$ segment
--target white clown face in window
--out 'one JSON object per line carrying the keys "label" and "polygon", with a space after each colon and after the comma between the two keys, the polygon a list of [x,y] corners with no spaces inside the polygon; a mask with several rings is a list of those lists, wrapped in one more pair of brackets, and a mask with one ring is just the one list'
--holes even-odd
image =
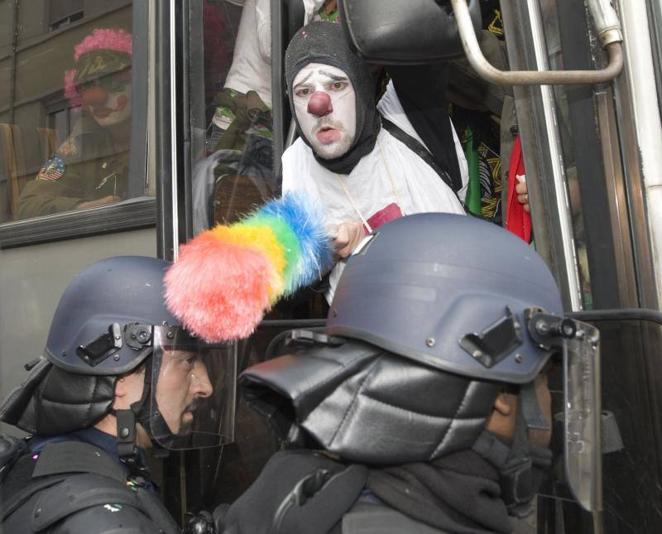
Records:
{"label": "white clown face in window", "polygon": [[304,67],[295,77],[293,83],[293,93],[294,111],[301,130],[316,154],[323,159],[333,159],[344,155],[352,145],[356,134],[356,94],[352,84],[345,72],[335,67],[318,63],[311,63]]}
{"label": "white clown face in window", "polygon": [[98,124],[103,127],[113,126],[125,122],[131,116],[131,74],[129,70],[119,73],[115,73],[95,81],[82,84],[80,90],[83,103]]}

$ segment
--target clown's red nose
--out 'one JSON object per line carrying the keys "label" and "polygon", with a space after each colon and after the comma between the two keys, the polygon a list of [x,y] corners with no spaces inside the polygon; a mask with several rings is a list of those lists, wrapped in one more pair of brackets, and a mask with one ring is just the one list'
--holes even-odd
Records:
{"label": "clown's red nose", "polygon": [[315,116],[322,117],[331,113],[333,109],[330,96],[326,93],[322,91],[317,91],[312,94],[308,103],[307,111]]}
{"label": "clown's red nose", "polygon": [[107,92],[104,88],[95,85],[94,87],[84,89],[82,92],[82,100],[85,105],[97,105],[104,104],[109,96]]}

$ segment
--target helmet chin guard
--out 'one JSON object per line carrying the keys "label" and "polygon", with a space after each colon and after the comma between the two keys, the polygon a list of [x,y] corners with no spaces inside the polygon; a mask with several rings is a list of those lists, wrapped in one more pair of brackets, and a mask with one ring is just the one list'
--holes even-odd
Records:
{"label": "helmet chin guard", "polygon": [[348,340],[341,345],[333,347],[319,346],[256,365],[243,372],[240,379],[243,394],[256,410],[270,415],[282,437],[312,437],[318,445],[346,460],[372,464],[390,465],[411,462],[429,461],[459,449],[470,448],[484,428],[498,391],[497,384],[476,380],[472,380],[408,361],[399,356],[365,343]]}

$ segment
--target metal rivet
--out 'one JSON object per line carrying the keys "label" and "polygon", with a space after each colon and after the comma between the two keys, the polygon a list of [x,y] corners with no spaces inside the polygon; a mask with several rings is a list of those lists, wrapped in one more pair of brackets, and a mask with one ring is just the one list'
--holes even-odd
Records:
{"label": "metal rivet", "polygon": [[121,355],[117,354],[113,356],[114,361],[118,361],[120,360],[120,356]]}
{"label": "metal rivet", "polygon": [[426,345],[429,347],[434,347],[436,344],[436,339],[433,337],[428,337],[426,340]]}
{"label": "metal rivet", "polygon": [[549,326],[546,322],[542,321],[538,321],[535,325],[535,329],[538,334],[542,335],[546,335],[548,334],[550,330]]}
{"label": "metal rivet", "polygon": [[37,508],[35,511],[35,517],[39,517],[42,511],[42,509],[41,508]]}
{"label": "metal rivet", "polygon": [[522,363],[524,359],[522,355],[520,354],[516,354],[514,359],[516,363],[520,364]]}
{"label": "metal rivet", "polygon": [[120,432],[120,436],[123,438],[124,438],[128,437],[130,433],[128,428],[122,428]]}

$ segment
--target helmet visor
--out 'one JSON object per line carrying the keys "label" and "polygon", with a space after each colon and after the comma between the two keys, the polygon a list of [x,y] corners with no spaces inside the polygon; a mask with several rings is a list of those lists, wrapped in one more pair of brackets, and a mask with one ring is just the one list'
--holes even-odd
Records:
{"label": "helmet visor", "polygon": [[236,349],[232,344],[210,345],[190,335],[180,327],[159,326],[154,328],[154,342],[149,425],[148,433],[152,439],[165,448],[173,450],[194,449],[218,446],[232,441],[234,437],[236,366]]}
{"label": "helmet visor", "polygon": [[600,397],[599,332],[595,327],[576,320],[577,333],[573,338],[564,340],[564,426],[565,464],[568,483],[577,500],[588,511],[602,511],[601,454],[601,432],[600,428],[601,414]]}

